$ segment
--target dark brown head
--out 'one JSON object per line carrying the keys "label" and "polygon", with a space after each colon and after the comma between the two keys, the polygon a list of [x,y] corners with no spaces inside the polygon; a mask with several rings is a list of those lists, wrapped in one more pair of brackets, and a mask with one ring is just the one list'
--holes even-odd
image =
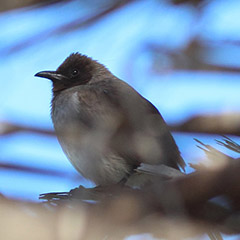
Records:
{"label": "dark brown head", "polygon": [[63,90],[74,86],[86,84],[92,79],[94,74],[96,75],[96,72],[100,69],[104,69],[107,71],[104,66],[100,64],[88,57],[84,55],[77,53],[73,53],[60,65],[56,71],[44,71],[38,72],[35,76],[46,78],[50,79],[53,83],[53,90],[54,94],[55,94]]}

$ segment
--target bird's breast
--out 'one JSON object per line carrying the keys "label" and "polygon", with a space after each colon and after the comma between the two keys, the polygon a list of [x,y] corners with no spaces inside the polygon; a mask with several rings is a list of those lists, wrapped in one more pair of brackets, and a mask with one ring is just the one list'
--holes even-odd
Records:
{"label": "bird's breast", "polygon": [[[101,114],[100,111],[90,111],[94,104],[94,99],[90,99],[88,103],[89,104],[83,103],[79,100],[79,92],[71,92],[71,94],[65,95],[67,94],[59,95],[52,104],[52,118],[57,137],[64,152],[77,171],[78,171],[85,177],[95,182],[95,183],[103,185],[115,183],[119,181],[130,171],[130,167],[123,158],[122,158],[109,149],[109,144],[112,136],[111,132],[114,128],[113,123],[111,127],[110,117],[107,117],[105,113]],[[96,121],[97,119],[97,123],[93,123]],[[109,131],[105,129],[111,129]]]}

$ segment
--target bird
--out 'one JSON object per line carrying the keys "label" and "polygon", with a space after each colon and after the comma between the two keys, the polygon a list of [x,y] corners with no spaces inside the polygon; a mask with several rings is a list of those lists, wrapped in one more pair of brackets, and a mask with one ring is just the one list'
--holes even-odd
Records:
{"label": "bird", "polygon": [[56,71],[40,71],[34,75],[38,77],[46,78],[52,81],[52,89],[51,116],[56,135],[64,153],[78,172],[85,178],[90,180],[99,186],[107,186],[121,182],[129,178],[142,163],[153,165],[163,164],[176,169],[184,169],[185,163],[165,121],[155,106],[127,83],[117,77],[112,73],[102,64],[83,54],[76,52],[66,58]]}

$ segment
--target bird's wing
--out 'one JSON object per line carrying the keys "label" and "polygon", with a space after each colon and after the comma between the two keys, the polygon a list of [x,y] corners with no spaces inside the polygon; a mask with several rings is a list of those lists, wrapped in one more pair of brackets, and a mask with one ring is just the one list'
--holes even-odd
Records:
{"label": "bird's wing", "polygon": [[[107,79],[88,86],[89,91],[83,91],[79,95],[79,100],[89,108],[85,108],[85,115],[98,116],[98,118],[103,120],[108,125],[105,125],[106,129],[115,129],[113,133],[112,131],[111,145],[114,149],[125,157],[133,160],[133,162],[143,162],[151,164],[155,164],[162,163],[174,168],[179,169],[179,166],[184,169],[185,163],[181,157],[177,146],[166,124],[161,115],[154,105],[147,100],[126,83],[117,79]],[[161,153],[158,158],[158,152],[162,152]],[[91,116],[88,121],[92,121]],[[114,127],[109,128],[109,125]]]}
{"label": "bird's wing", "polygon": [[160,141],[161,143],[162,141],[162,147],[165,151],[167,156],[167,161],[161,163],[165,163],[168,166],[178,169],[180,168],[185,171],[185,166],[186,166],[185,162],[181,156],[179,150],[171,133],[167,125],[162,116],[155,106],[149,101],[143,97],[141,96],[140,96],[145,105],[148,112],[154,116],[154,119],[156,119],[152,125],[153,128],[157,128],[155,127],[158,126],[158,131],[162,132],[163,133],[159,135]]}

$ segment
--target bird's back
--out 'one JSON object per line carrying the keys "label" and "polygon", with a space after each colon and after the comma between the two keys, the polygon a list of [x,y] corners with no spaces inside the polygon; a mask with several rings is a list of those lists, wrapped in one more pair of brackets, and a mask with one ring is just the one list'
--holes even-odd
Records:
{"label": "bird's back", "polygon": [[[156,164],[163,164],[177,169],[181,168],[184,169],[185,165],[174,139],[170,132],[166,123],[156,107],[126,83],[116,78],[114,81],[110,80],[106,85],[109,86],[108,97],[109,101],[113,103],[114,107],[118,109],[122,116],[122,123],[114,136],[117,139],[114,141],[117,150],[120,149],[120,153],[131,157],[141,163]],[[115,91],[110,90],[115,88]]]}

